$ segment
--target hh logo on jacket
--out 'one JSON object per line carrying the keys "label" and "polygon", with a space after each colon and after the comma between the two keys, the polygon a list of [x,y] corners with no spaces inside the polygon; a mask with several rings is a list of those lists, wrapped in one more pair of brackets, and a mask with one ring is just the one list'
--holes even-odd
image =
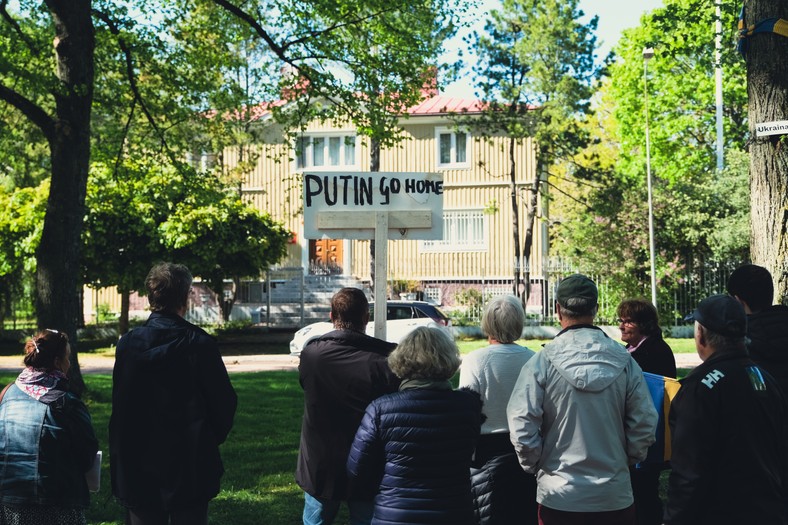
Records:
{"label": "hh logo on jacket", "polygon": [[720,379],[724,377],[724,374],[720,371],[715,369],[707,374],[703,380],[702,379],[702,383],[710,389],[712,389]]}

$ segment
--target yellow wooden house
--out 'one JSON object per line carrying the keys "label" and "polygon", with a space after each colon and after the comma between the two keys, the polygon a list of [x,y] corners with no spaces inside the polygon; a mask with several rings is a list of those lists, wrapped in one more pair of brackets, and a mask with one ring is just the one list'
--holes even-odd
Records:
{"label": "yellow wooden house", "polygon": [[[440,172],[443,176],[443,239],[434,241],[402,240],[388,242],[388,281],[407,282],[411,292],[450,306],[457,290],[469,287],[484,288],[487,294],[511,293],[515,265],[509,155],[506,137],[476,138],[471,129],[458,127],[452,118],[453,114],[475,115],[479,113],[479,101],[434,95],[409,110],[400,122],[404,138],[398,145],[381,151],[379,170],[391,172]],[[370,241],[348,240],[304,239],[302,173],[370,171],[370,151],[368,139],[358,134],[353,126],[322,122],[313,122],[292,141],[285,140],[281,128],[268,122],[264,110],[260,116],[260,140],[252,147],[224,149],[219,160],[226,171],[232,171],[243,161],[254,160],[252,169],[243,170],[241,188],[244,198],[283,223],[293,232],[293,241],[280,265],[286,267],[302,267],[306,273],[330,273],[350,276],[363,282],[370,279]],[[548,240],[545,200],[541,196],[530,262],[533,287],[528,310],[540,312],[543,302]],[[520,208],[521,238],[525,214],[525,191],[534,183],[536,166],[533,142],[529,140],[517,145],[515,153],[517,202]]]}

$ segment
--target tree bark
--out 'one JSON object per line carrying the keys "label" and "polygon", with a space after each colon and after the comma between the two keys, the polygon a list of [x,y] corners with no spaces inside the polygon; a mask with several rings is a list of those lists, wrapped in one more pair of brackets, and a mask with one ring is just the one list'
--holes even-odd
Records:
{"label": "tree bark", "polygon": [[521,299],[524,310],[531,293],[531,281],[530,257],[533,244],[538,202],[538,198],[541,185],[541,174],[544,167],[537,154],[536,177],[532,187],[529,190],[529,196],[526,205],[526,216],[524,220],[524,238],[522,254],[523,266],[524,266],[523,273],[524,290]]}
{"label": "tree bark", "polygon": [[[370,172],[380,172],[380,141],[374,137],[370,139]],[[375,253],[376,243],[373,234],[373,238],[370,242],[370,288],[371,294],[374,300],[376,290],[375,289]]]}
{"label": "tree bark", "polygon": [[514,258],[514,267],[513,294],[517,297],[521,297],[520,287],[521,279],[521,268],[522,270],[520,251],[520,233],[519,228],[520,222],[516,178],[515,147],[516,141],[513,137],[509,137],[510,182],[512,215]]}
{"label": "tree bark", "polygon": [[[748,38],[748,51],[746,55],[749,123],[752,142],[750,149],[751,229],[750,245],[752,261],[767,268],[772,274],[775,285],[775,300],[785,304],[788,297],[788,134],[763,137],[756,137],[756,126],[763,123],[784,120],[788,120],[788,60],[788,38],[774,33],[761,33]],[[745,23],[749,26],[767,18],[775,17],[788,19],[788,0],[746,0],[745,5]]]}
{"label": "tree bark", "polygon": [[120,289],[121,299],[121,308],[119,318],[119,324],[118,329],[120,337],[121,336],[128,332],[130,324],[129,320],[130,300],[131,291]]}
{"label": "tree bark", "polygon": [[36,309],[39,328],[50,328],[66,331],[72,343],[71,389],[80,394],[84,389],[76,345],[76,331],[80,314],[79,291],[81,284],[79,263],[82,226],[85,210],[85,198],[90,156],[90,123],[94,76],[94,29],[91,17],[91,0],[47,0],[46,4],[52,14],[55,30],[54,48],[59,85],[54,95],[56,106],[54,128],[48,135],[52,168],[51,183],[41,240],[37,253],[37,273],[36,278],[37,298]]}

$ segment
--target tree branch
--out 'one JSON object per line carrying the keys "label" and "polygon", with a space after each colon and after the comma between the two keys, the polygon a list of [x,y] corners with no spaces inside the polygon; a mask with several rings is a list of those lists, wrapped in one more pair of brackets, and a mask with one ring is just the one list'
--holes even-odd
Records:
{"label": "tree branch", "polygon": [[276,43],[268,33],[257,21],[254,17],[239,7],[225,0],[211,0],[216,4],[223,8],[248,24],[264,41],[279,59],[289,64],[293,65],[287,57],[284,48]]}
{"label": "tree branch", "polygon": [[550,173],[550,177],[552,177],[563,180],[569,182],[595,189],[604,189],[604,186],[580,179],[572,178],[564,176],[554,174]]}
{"label": "tree branch", "polygon": [[107,25],[111,33],[117,37],[119,46],[125,57],[126,68],[126,72],[132,92],[136,101],[140,106],[148,122],[154,130],[161,141],[162,146],[166,152],[168,157],[177,165],[178,162],[175,156],[171,151],[168,145],[164,134],[156,123],[146,104],[139,90],[134,72],[133,61],[131,51],[122,37],[120,29],[110,17],[104,13],[94,9],[92,13]]}
{"label": "tree branch", "polygon": [[119,170],[120,165],[123,155],[124,145],[129,132],[130,127],[132,122],[135,109],[137,101],[136,99],[132,101],[132,105],[129,114],[126,124],[124,127],[123,134],[121,138],[116,159],[115,166],[113,172],[117,181]]}
{"label": "tree branch", "polygon": [[55,132],[55,120],[49,115],[39,106],[16,91],[0,83],[0,100],[4,100],[16,108],[43,132],[48,141],[52,142]]}
{"label": "tree branch", "polygon": [[14,31],[27,46],[33,54],[37,56],[39,52],[32,39],[31,39],[24,33],[19,25],[8,12],[7,9],[8,0],[0,0],[0,16],[11,26]]}
{"label": "tree branch", "polygon": [[578,199],[572,195],[561,189],[554,184],[549,182],[548,180],[541,180],[542,183],[546,184],[565,196],[583,206],[589,211],[593,211],[593,208],[589,204]]}
{"label": "tree branch", "polygon": [[[321,30],[313,30],[308,32],[303,36],[282,45],[282,50],[285,51],[294,45],[297,45],[305,42],[312,38],[335,31],[335,30],[354,25],[359,24],[368,20],[373,19],[383,14],[390,12],[397,11],[397,8],[393,7],[389,9],[384,9],[364,16],[349,20],[335,23]],[[224,0],[216,0],[220,2]]]}

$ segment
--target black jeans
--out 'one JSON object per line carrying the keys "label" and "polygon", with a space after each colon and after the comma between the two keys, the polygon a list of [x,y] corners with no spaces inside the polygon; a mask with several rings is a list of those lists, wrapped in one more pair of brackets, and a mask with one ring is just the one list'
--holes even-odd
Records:
{"label": "black jeans", "polygon": [[181,509],[176,511],[167,511],[162,508],[143,508],[139,507],[132,509],[127,509],[126,518],[126,525],[207,525],[208,506],[208,502],[185,509]]}

